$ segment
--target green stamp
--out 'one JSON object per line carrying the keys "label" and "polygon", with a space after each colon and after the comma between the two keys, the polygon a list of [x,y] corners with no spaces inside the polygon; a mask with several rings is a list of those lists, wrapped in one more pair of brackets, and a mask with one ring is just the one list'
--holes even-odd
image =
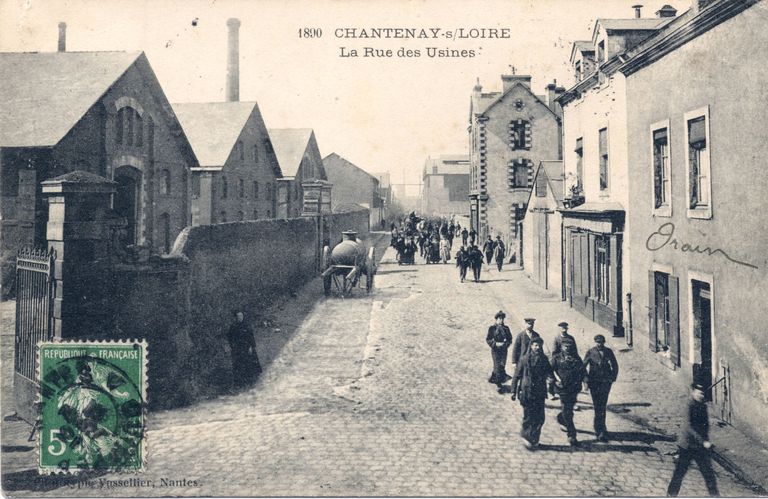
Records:
{"label": "green stamp", "polygon": [[38,344],[38,378],[41,402],[38,470],[42,473],[75,472],[95,470],[136,472],[144,469],[146,445],[145,439],[146,403],[146,362],[147,346],[145,342],[47,342]]}

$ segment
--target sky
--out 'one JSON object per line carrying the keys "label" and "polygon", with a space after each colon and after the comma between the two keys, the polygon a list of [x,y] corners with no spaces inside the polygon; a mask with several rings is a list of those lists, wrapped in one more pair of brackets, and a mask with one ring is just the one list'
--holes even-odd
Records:
{"label": "sky", "polygon": [[[531,74],[533,91],[542,96],[546,85],[554,80],[567,88],[574,83],[569,61],[572,41],[590,38],[596,18],[632,18],[635,3],[643,3],[642,17],[650,17],[667,2],[682,12],[688,8],[689,0],[470,0],[418,1],[396,0],[181,0],[0,0],[0,51],[56,51],[59,20],[67,23],[67,51],[119,50],[145,52],[170,102],[224,101],[228,17],[240,18],[240,101],[257,101],[268,128],[314,128],[322,156],[335,152],[369,172],[390,171],[392,182],[419,184],[426,156],[468,153],[467,131],[470,95],[478,77],[485,92],[501,90],[501,75],[515,67],[518,74]],[[337,37],[345,29],[395,28],[439,29],[439,39],[361,39]],[[485,38],[446,39],[446,32],[507,28],[509,38]],[[427,47],[474,51],[474,57],[427,57]],[[365,47],[392,51],[392,57],[364,57]],[[299,37],[304,28],[323,30],[320,37]],[[400,48],[420,52],[420,57],[397,57]],[[340,57],[343,46],[347,55],[356,49],[359,57]]]}

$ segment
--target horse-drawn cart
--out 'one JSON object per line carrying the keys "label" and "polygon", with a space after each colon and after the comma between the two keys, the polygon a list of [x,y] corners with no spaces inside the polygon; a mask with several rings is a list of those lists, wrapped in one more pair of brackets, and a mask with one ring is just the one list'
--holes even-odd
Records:
{"label": "horse-drawn cart", "polygon": [[376,270],[375,247],[367,248],[366,244],[359,240],[355,231],[342,231],[343,240],[331,250],[330,246],[325,246],[323,252],[323,266],[324,270],[322,274],[325,295],[329,295],[333,286],[343,296],[350,294],[359,283],[362,275],[366,276],[366,290],[369,294],[373,287],[374,277]]}

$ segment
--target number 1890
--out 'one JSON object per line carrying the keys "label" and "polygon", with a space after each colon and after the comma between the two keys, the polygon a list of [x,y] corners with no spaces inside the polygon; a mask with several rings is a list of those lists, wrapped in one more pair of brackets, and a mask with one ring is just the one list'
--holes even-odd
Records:
{"label": "number 1890", "polygon": [[304,27],[306,28],[300,28],[298,32],[300,38],[318,38],[322,37],[322,28],[310,28]]}

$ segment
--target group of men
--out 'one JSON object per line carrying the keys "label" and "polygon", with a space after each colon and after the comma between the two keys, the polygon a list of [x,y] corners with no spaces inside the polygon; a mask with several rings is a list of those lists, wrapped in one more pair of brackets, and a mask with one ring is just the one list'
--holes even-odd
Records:
{"label": "group of men", "polygon": [[465,281],[468,268],[472,268],[474,282],[479,282],[482,270],[483,262],[483,258],[485,255],[485,263],[490,266],[493,261],[496,265],[499,272],[502,270],[506,253],[506,247],[500,235],[497,235],[495,242],[490,235],[489,235],[483,246],[482,252],[474,243],[470,246],[462,245],[456,254],[456,265],[459,269],[459,275],[461,283]]}
{"label": "group of men", "polygon": [[[579,355],[575,338],[568,331],[568,323],[562,321],[558,324],[560,331],[553,341],[549,358],[543,350],[544,339],[534,330],[535,318],[525,318],[526,328],[513,339],[509,327],[504,324],[505,312],[499,311],[495,317],[495,324],[489,327],[486,342],[491,348],[493,364],[493,373],[488,381],[497,385],[499,393],[503,394],[509,390],[502,384],[511,379],[511,399],[519,401],[523,408],[521,436],[525,447],[530,450],[537,449],[542,427],[545,421],[545,401],[550,395],[561,400],[561,411],[557,417],[558,423],[566,430],[569,444],[573,446],[577,445],[576,430],[573,420],[574,409],[578,394],[585,383],[591,394],[594,410],[594,430],[598,441],[607,442],[606,415],[607,403],[612,383],[616,381],[619,371],[619,367],[613,351],[605,345],[605,337],[599,334],[594,337],[595,346],[588,350],[583,359]],[[512,346],[511,360],[515,374],[511,377],[505,372],[509,346]]]}

